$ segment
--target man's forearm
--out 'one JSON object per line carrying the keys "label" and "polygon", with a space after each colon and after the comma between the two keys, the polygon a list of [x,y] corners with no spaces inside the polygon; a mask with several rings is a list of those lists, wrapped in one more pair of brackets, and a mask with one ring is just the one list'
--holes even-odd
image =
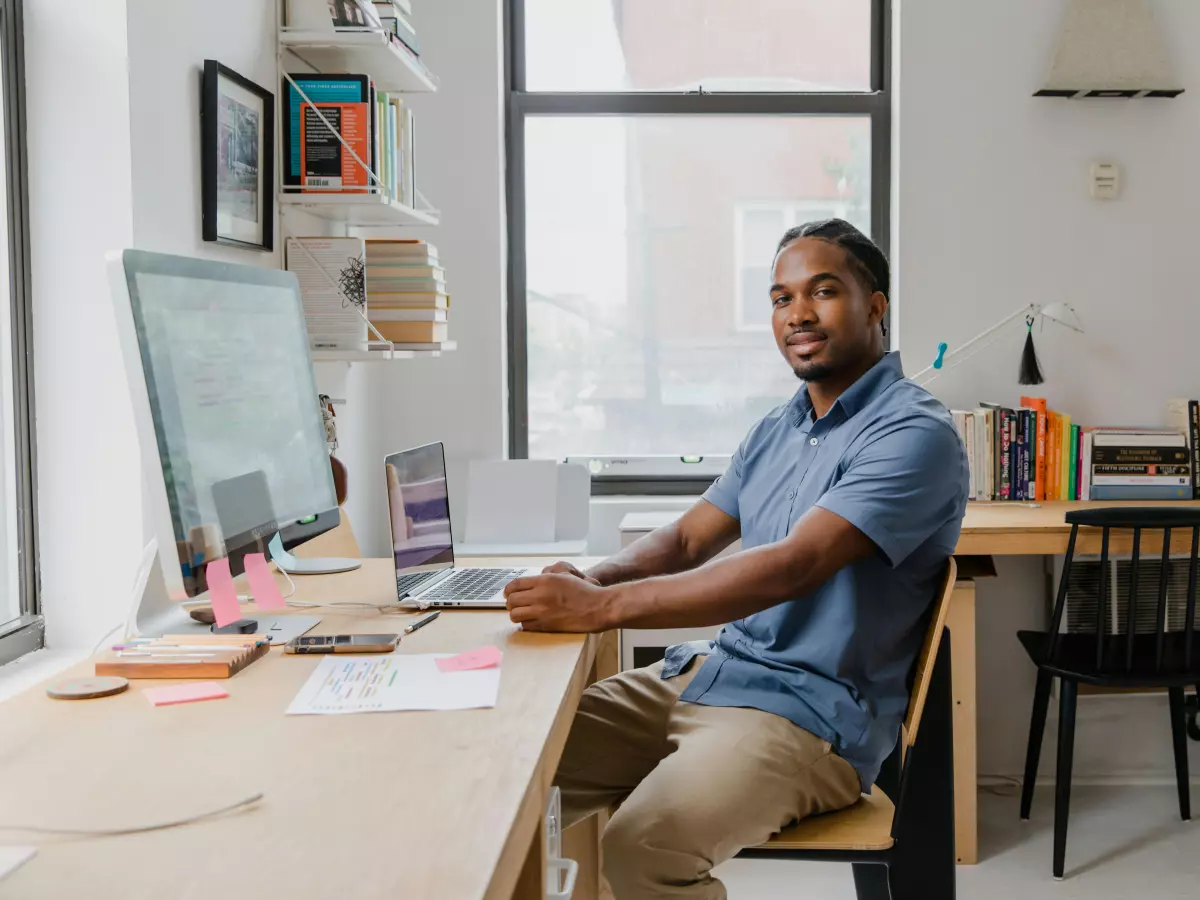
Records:
{"label": "man's forearm", "polygon": [[680,536],[678,525],[673,523],[657,529],[590,569],[587,573],[606,586],[685,571],[696,564],[688,552]]}
{"label": "man's forearm", "polygon": [[779,542],[740,552],[684,573],[663,576],[616,586],[610,589],[606,628],[661,628],[718,626],[756,613],[788,600],[810,594],[842,567],[874,552],[874,546],[863,534],[832,514],[818,509],[818,518],[825,517],[825,523],[842,527],[807,528]]}

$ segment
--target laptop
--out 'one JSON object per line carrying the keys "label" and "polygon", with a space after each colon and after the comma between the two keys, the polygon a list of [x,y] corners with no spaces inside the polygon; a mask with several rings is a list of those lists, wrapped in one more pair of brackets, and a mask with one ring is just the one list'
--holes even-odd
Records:
{"label": "laptop", "polygon": [[390,531],[395,569],[398,601],[420,607],[505,608],[504,587],[516,578],[539,573],[535,568],[467,568],[456,566],[454,554],[443,443],[439,442],[388,455],[385,462]]}

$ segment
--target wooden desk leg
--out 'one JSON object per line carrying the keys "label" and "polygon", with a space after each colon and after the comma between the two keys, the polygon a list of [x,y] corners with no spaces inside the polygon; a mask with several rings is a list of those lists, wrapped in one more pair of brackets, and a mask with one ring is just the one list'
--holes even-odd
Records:
{"label": "wooden desk leg", "polygon": [[[608,817],[607,812],[602,812],[576,824],[564,832],[563,841],[564,857],[578,861],[580,868],[573,900],[604,900],[611,895],[601,881],[600,843]],[[600,637],[590,681],[590,684],[618,673],[620,664],[617,632],[607,632]]]}
{"label": "wooden desk leg", "polygon": [[544,830],[540,827],[535,832],[527,857],[524,863],[512,896],[514,900],[546,900],[546,877],[547,865],[546,842]]}
{"label": "wooden desk leg", "polygon": [[954,767],[955,830],[957,861],[959,865],[975,865],[978,861],[977,805],[976,654],[975,586],[973,581],[958,581],[953,591],[947,622],[950,632],[952,654]]}

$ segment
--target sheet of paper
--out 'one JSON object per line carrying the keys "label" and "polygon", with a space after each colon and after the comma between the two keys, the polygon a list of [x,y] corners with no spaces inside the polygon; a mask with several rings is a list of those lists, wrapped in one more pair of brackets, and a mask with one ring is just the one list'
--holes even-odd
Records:
{"label": "sheet of paper", "polygon": [[226,690],[216,683],[210,682],[197,682],[146,689],[143,693],[154,706],[161,706],[225,698],[229,696]]}
{"label": "sheet of paper", "polygon": [[32,846],[0,846],[0,880],[15,871],[36,855],[37,848]]}
{"label": "sheet of paper", "polygon": [[274,610],[286,608],[286,603],[262,553],[247,554],[244,558],[244,566],[253,597],[259,609],[264,610]]}
{"label": "sheet of paper", "polygon": [[493,668],[499,666],[503,656],[500,650],[494,646],[485,646],[453,656],[437,659],[436,664],[438,669],[444,673],[469,671]]}
{"label": "sheet of paper", "polygon": [[494,707],[497,701],[501,670],[494,668],[463,672],[446,673],[437,669],[437,660],[449,656],[444,654],[393,654],[352,658],[330,656],[321,661],[287,710],[288,715],[331,714],[417,710],[451,710]]}
{"label": "sheet of paper", "polygon": [[242,618],[227,556],[209,562],[205,568],[209,597],[214,613],[216,625],[221,628]]}

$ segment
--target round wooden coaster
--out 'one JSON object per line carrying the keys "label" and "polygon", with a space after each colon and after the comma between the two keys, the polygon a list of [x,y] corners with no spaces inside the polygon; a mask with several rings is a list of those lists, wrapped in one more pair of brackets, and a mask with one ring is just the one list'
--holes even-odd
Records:
{"label": "round wooden coaster", "polygon": [[50,698],[68,700],[80,700],[98,698],[117,694],[126,691],[129,686],[129,681],[123,677],[109,676],[93,676],[66,680],[47,687],[47,693]]}

